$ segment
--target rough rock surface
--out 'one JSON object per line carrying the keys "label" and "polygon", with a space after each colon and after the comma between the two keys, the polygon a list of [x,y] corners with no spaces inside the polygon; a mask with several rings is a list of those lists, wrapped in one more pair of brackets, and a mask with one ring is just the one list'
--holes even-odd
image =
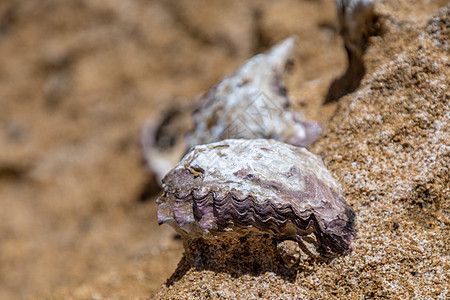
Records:
{"label": "rough rock surface", "polygon": [[[449,248],[449,180],[448,9],[438,16],[438,9],[448,4],[447,0],[407,0],[377,1],[376,9],[382,23],[380,35],[371,38],[365,55],[366,75],[357,91],[327,106],[321,106],[330,83],[346,69],[345,54],[337,29],[334,1],[225,1],[213,1],[190,1],[197,9],[174,8],[174,1],[116,1],[5,0],[0,2],[0,206],[0,299],[16,299],[20,297],[58,299],[117,298],[151,298],[166,281],[155,298],[293,298],[389,297],[394,298],[448,298]],[[286,78],[290,98],[307,118],[324,122],[324,137],[310,150],[324,156],[326,164],[343,185],[347,200],[357,213],[357,232],[354,254],[328,262],[309,261],[292,273],[259,272],[256,265],[239,266],[239,262],[256,256],[246,251],[219,272],[205,264],[193,269],[184,258],[173,273],[182,253],[181,241],[175,238],[170,227],[157,227],[155,198],[148,197],[147,173],[139,158],[138,133],[143,121],[158,104],[179,97],[192,98],[237,68],[246,58],[293,34],[298,35],[300,42],[295,67]],[[232,19],[232,27],[225,26]]]}

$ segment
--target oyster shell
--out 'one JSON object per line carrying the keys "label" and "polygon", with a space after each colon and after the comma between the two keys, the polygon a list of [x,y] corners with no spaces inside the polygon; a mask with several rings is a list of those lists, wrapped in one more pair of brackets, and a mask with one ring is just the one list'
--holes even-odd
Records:
{"label": "oyster shell", "polygon": [[359,85],[366,71],[364,65],[363,56],[368,44],[369,37],[376,33],[376,28],[377,16],[375,12],[375,0],[335,0],[340,29],[340,33],[344,41],[345,49],[347,53],[348,63],[348,67],[345,73],[339,78],[334,81],[331,86],[325,99],[324,103],[335,101],[346,94],[354,91]]}
{"label": "oyster shell", "polygon": [[[144,157],[151,170],[160,178],[176,165],[183,153],[187,152],[193,146],[215,142],[229,138],[253,139],[258,138],[270,138],[280,140],[298,146],[307,146],[321,134],[321,127],[319,123],[312,121],[306,121],[300,113],[291,108],[291,104],[286,94],[283,77],[286,67],[292,60],[295,48],[296,38],[291,37],[274,46],[269,52],[257,55],[250,59],[232,75],[225,78],[206,93],[198,102],[197,107],[184,108],[182,113],[179,109],[175,118],[171,115],[176,108],[169,110],[169,114],[157,112],[161,117],[155,115],[151,116],[143,127],[141,137]],[[159,138],[178,141],[170,147],[160,147]],[[190,117],[190,125],[184,125]],[[165,137],[157,134],[161,132],[165,132]],[[169,128],[179,128],[173,131]],[[170,153],[175,155],[166,155]]]}
{"label": "oyster shell", "polygon": [[158,184],[161,184],[161,180],[171,168],[173,168],[180,159],[186,153],[185,138],[186,130],[193,128],[191,117],[192,108],[185,104],[177,102],[175,105],[161,107],[156,109],[148,118],[142,127],[140,140],[143,156],[146,163],[155,176]]}
{"label": "oyster shell", "polygon": [[346,48],[354,55],[361,57],[366,47],[367,42],[374,25],[375,13],[374,9],[375,5],[374,0],[335,0],[337,11],[341,34],[344,40]]}
{"label": "oyster shell", "polygon": [[258,138],[270,138],[280,140],[296,146],[307,146],[321,134],[321,127],[317,122],[306,121],[302,115],[291,108],[291,102],[287,97],[283,77],[286,67],[292,60],[295,49],[296,38],[290,37],[274,47],[267,53],[257,55],[248,61],[231,76],[224,79],[210,90],[200,101],[200,106],[193,112],[194,128],[187,136],[187,145],[188,149],[194,146],[218,141],[229,138],[253,139]]}
{"label": "oyster shell", "polygon": [[[190,238],[214,239],[225,235],[255,230],[259,232],[269,233],[279,240],[289,239],[298,241],[305,250],[316,243],[319,253],[328,254],[347,252],[351,251],[351,241],[354,235],[354,214],[342,196],[340,186],[324,166],[322,160],[304,148],[295,147],[275,140],[256,139],[252,140],[231,139],[215,143],[197,146],[183,158],[179,164],[167,174],[163,180],[163,194],[157,199],[159,224],[168,223],[184,236]],[[314,238],[306,237],[312,234]]]}

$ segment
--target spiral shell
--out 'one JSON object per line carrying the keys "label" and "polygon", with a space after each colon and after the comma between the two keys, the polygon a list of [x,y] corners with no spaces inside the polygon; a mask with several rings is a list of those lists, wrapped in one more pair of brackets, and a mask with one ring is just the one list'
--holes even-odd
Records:
{"label": "spiral shell", "polygon": [[183,158],[179,164],[167,174],[163,180],[163,194],[157,199],[159,224],[168,223],[184,236],[210,239],[219,238],[224,235],[255,230],[268,233],[282,240],[288,239],[298,241],[307,248],[302,241],[303,237],[312,235],[317,243],[317,250],[324,255],[351,251],[351,241],[354,235],[354,213],[344,200],[339,185],[322,163],[321,159],[304,148],[295,147],[278,141],[261,139],[249,140],[230,139],[215,143],[197,146]]}

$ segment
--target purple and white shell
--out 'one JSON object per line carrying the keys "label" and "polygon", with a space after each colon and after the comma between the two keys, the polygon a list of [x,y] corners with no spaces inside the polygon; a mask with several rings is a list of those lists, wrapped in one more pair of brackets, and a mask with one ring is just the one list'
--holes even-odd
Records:
{"label": "purple and white shell", "polygon": [[266,53],[256,55],[245,63],[232,75],[225,78],[206,93],[200,101],[199,106],[193,113],[194,128],[189,133],[186,139],[187,149],[197,145],[215,142],[229,138],[240,139],[270,138],[283,141],[296,146],[309,146],[321,133],[321,127],[319,123],[305,120],[302,114],[294,110],[291,106],[291,102],[287,95],[283,77],[287,66],[293,59],[297,38],[290,37],[277,44]]}
{"label": "purple and white shell", "polygon": [[256,139],[254,140],[231,139],[210,144],[197,146],[184,157],[178,165],[167,174],[163,180],[163,193],[157,200],[159,224],[168,223],[183,236],[189,238],[215,239],[234,233],[253,231],[268,233],[280,241],[287,240],[297,241],[302,248],[309,248],[308,240],[312,235],[317,252],[324,254],[348,253],[352,250],[351,241],[355,234],[354,227],[354,213],[343,197],[340,186],[323,164],[321,159],[304,148],[295,147],[275,140]]}

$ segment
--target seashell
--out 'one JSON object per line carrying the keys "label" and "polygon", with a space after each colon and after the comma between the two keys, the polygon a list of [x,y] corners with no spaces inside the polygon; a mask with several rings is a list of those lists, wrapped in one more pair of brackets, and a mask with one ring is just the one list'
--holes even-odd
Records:
{"label": "seashell", "polygon": [[[283,141],[298,146],[307,146],[321,134],[321,127],[319,123],[312,121],[306,121],[300,113],[291,108],[291,104],[286,94],[283,77],[286,67],[292,60],[295,48],[296,38],[291,37],[274,46],[269,52],[257,55],[249,60],[232,75],[225,78],[211,89],[200,99],[196,108],[184,108],[180,110],[175,107],[161,117],[153,115],[148,120],[144,126],[141,135],[141,139],[144,156],[149,167],[160,178],[168,172],[191,147],[198,145],[215,142],[230,138],[241,139],[269,138]],[[175,141],[171,147],[164,147],[164,140]],[[161,115],[160,111],[156,113]]]}
{"label": "seashell", "polygon": [[194,111],[193,116],[194,129],[187,135],[187,145],[188,149],[194,146],[218,141],[229,138],[253,139],[258,138],[270,138],[280,140],[296,146],[307,146],[321,134],[321,127],[317,122],[306,121],[300,113],[292,109],[290,100],[288,99],[283,77],[286,67],[292,60],[295,49],[296,37],[286,39],[266,53],[257,55],[249,60],[232,75],[226,78],[209,90],[201,100],[198,108]]}
{"label": "seashell", "polygon": [[345,43],[347,50],[348,50],[355,55],[362,56],[364,50],[370,33],[373,29],[375,14],[374,7],[375,5],[374,0],[335,0],[340,28],[340,31]]}
{"label": "seashell", "polygon": [[375,34],[377,30],[376,21],[377,23],[377,16],[375,12],[375,0],[335,0],[340,29],[340,33],[343,38],[348,60],[348,68],[344,74],[333,82],[330,87],[324,103],[329,103],[337,100],[341,97],[348,93],[355,91],[359,85],[366,71],[364,65],[363,55],[367,47],[369,37]]}
{"label": "seashell", "polygon": [[193,127],[191,117],[192,108],[177,102],[167,107],[158,108],[149,116],[142,127],[140,139],[143,157],[148,167],[154,174],[159,185],[168,171],[173,168],[180,159],[186,153],[185,136],[187,130]]}
{"label": "seashell", "polygon": [[256,231],[269,234],[279,241],[290,240],[298,242],[301,250],[311,256],[322,254],[346,253],[352,251],[351,242],[354,235],[354,214],[343,198],[339,184],[324,166],[320,158],[305,149],[274,140],[256,139],[252,140],[231,139],[211,144],[196,146],[163,178],[163,194],[157,199],[159,224],[168,223],[178,232],[186,238],[218,239],[231,234],[244,234],[249,231]]}

